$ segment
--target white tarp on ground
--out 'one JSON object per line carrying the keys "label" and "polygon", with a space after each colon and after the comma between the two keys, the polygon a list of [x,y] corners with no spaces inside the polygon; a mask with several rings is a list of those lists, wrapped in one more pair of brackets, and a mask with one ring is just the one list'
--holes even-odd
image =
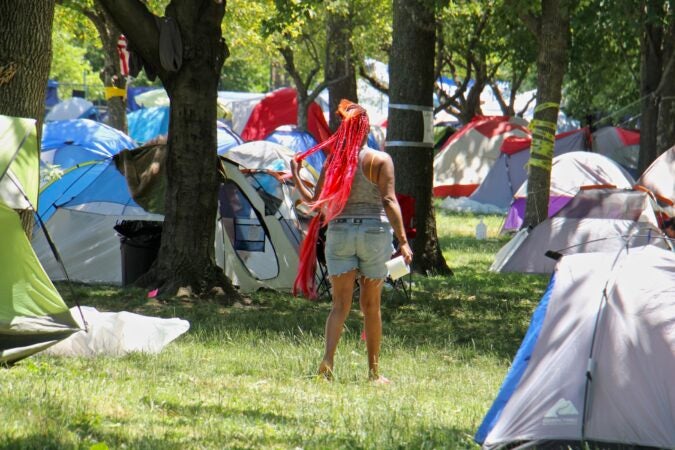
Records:
{"label": "white tarp on ground", "polygon": [[82,306],[81,311],[76,307],[71,308],[71,314],[84,330],[83,315],[87,326],[87,331],[80,331],[48,349],[43,353],[60,356],[121,356],[134,352],[139,352],[153,354],[159,353],[168,344],[187,331],[191,324],[186,320],[175,318],[161,318],[142,315],[125,311],[119,312],[100,312],[95,307]]}

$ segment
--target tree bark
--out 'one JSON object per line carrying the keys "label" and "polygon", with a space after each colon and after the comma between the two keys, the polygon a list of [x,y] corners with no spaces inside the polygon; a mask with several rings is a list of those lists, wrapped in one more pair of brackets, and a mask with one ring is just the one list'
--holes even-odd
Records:
{"label": "tree bark", "polygon": [[[0,114],[18,117],[32,118],[37,120],[37,134],[38,144],[41,140],[42,126],[45,111],[45,97],[52,55],[52,44],[51,35],[55,4],[55,0],[24,0],[19,2],[0,1]],[[31,238],[34,221],[33,211],[20,211],[21,221],[27,236]]]}
{"label": "tree bark", "polygon": [[178,23],[182,45],[182,65],[175,71],[161,66],[159,52],[159,33],[154,17],[139,0],[98,0],[140,54],[146,64],[150,64],[161,79],[171,101],[167,162],[167,186],[165,202],[165,216],[158,258],[149,272],[138,281],[145,285],[159,286],[161,293],[172,295],[178,293],[210,294],[213,287],[222,288],[232,301],[239,296],[215,262],[214,248],[218,185],[216,142],[216,96],[220,70],[228,54],[226,45],[221,35],[221,25],[226,1],[216,2],[212,0],[186,1],[173,0],[164,13]]}
{"label": "tree bark", "polygon": [[336,131],[341,121],[336,113],[340,100],[345,98],[358,103],[356,77],[351,38],[353,27],[351,16],[351,11],[342,14],[328,13],[327,23],[326,63],[325,67],[326,79],[331,80],[338,79],[341,80],[329,86],[329,126],[332,132]]}
{"label": "tree bark", "polygon": [[425,139],[425,125],[424,114],[430,114],[433,108],[434,60],[435,29],[434,24],[434,2],[429,0],[394,0],[393,39],[390,60],[389,109],[386,147],[394,162],[396,169],[396,192],[412,196],[417,200],[415,212],[417,235],[413,242],[413,269],[422,273],[452,274],[440,250],[436,231],[435,215],[432,200],[433,158],[433,139]]}
{"label": "tree bark", "polygon": [[101,76],[105,89],[114,88],[111,90],[118,90],[114,95],[106,94],[108,118],[107,121],[108,125],[125,133],[128,133],[128,128],[126,112],[126,94],[120,95],[121,92],[126,92],[126,78],[122,73],[117,48],[118,40],[121,34],[119,30],[111,19],[100,6],[96,3],[95,12],[90,15],[99,19],[97,20],[92,19],[98,31],[102,43],[104,58],[104,67]]}
{"label": "tree bark", "polygon": [[663,53],[662,58],[663,68],[659,90],[659,98],[660,99],[657,126],[656,158],[675,144],[675,13],[672,9],[668,9],[667,24],[663,41]]}
{"label": "tree bark", "polygon": [[561,98],[562,82],[567,62],[567,53],[570,29],[570,3],[566,0],[542,0],[542,10],[538,25],[537,90],[537,103],[533,119],[533,130],[528,182],[526,210],[523,226],[536,226],[548,217],[548,211],[551,169],[558,112]]}
{"label": "tree bark", "polygon": [[658,132],[659,100],[655,94],[661,78],[662,68],[661,48],[663,37],[663,30],[661,25],[652,19],[653,15],[657,14],[662,2],[658,0],[646,0],[644,4],[645,19],[641,45],[640,80],[641,107],[640,130],[640,150],[638,162],[638,173],[642,173],[657,158],[657,140]]}

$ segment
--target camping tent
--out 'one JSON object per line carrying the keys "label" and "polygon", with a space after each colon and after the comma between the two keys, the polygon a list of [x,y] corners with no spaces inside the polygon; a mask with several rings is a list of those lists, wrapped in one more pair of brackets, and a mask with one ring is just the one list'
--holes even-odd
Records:
{"label": "camping tent", "polygon": [[123,149],[136,147],[136,143],[124,133],[116,129],[102,123],[87,119],[74,119],[70,120],[47,122],[43,128],[40,158],[42,163],[57,165],[62,169],[66,169],[83,162],[99,159],[106,159]]}
{"label": "camping tent", "polygon": [[290,292],[297,272],[299,248],[302,237],[302,231],[291,197],[290,186],[273,172],[268,170],[243,170],[235,163],[226,157],[221,159],[224,177],[219,193],[219,212],[216,245],[216,261],[224,269],[225,273],[242,292],[250,292],[263,287]]}
{"label": "camping tent", "polygon": [[658,200],[668,212],[670,216],[675,216],[675,209],[673,206],[675,202],[675,147],[672,147],[657,158],[645,171],[636,183],[652,192]]}
{"label": "camping tent", "polygon": [[98,111],[92,102],[79,97],[71,97],[73,98],[66,99],[54,105],[45,117],[45,121],[64,120],[83,118],[96,119],[98,118]]}
{"label": "camping tent", "polygon": [[[285,125],[278,128],[265,138],[265,141],[274,142],[291,150],[295,153],[300,153],[318,144],[309,132],[299,130],[292,126]],[[325,161],[326,157],[322,150],[319,150],[305,159],[314,169],[319,174]]]}
{"label": "camping tent", "polygon": [[521,448],[582,448],[584,442],[595,448],[675,448],[675,384],[672,379],[675,369],[675,253],[650,246],[601,253],[563,256],[533,316],[528,330],[497,396],[474,438],[484,449]]}
{"label": "camping tent", "polygon": [[[116,168],[112,158],[83,163],[66,170],[62,177],[42,187],[38,212],[61,256],[69,278],[79,282],[121,284],[122,278],[120,240],[113,227],[122,220],[161,220],[163,216],[148,213],[131,198],[125,178]],[[66,276],[61,266],[57,263],[43,234],[36,232],[31,242],[35,251],[52,280],[63,280]]]}
{"label": "camping tent", "polygon": [[[130,136],[139,143],[143,144],[155,139],[168,136],[170,116],[170,106],[156,106],[136,110],[128,114],[128,123]],[[218,120],[216,124],[217,142],[217,149],[218,153],[222,153],[231,147],[238,145],[244,142],[238,134],[233,131],[230,127]]]}
{"label": "camping tent", "polygon": [[[552,161],[548,216],[550,217],[572,199],[579,190],[584,187],[596,187],[600,186],[613,187],[621,189],[632,189],[634,181],[631,175],[614,161],[602,155],[590,152],[578,151],[573,151],[554,157]],[[527,181],[525,181],[517,191],[508,212],[507,217],[503,226],[503,230],[516,230],[522,226],[527,196]]]}
{"label": "camping tent", "polygon": [[640,141],[640,134],[639,130],[632,130],[611,126],[606,126],[598,129],[592,133],[592,151],[604,155],[618,163],[628,171],[633,177],[637,176]]}
{"label": "camping tent", "polygon": [[243,139],[236,133],[227,125],[219,121],[218,120],[216,129],[217,137],[217,153],[222,154],[226,153],[230,149],[244,143]]}
{"label": "camping tent", "polygon": [[450,196],[454,197],[469,196],[480,185],[499,156],[502,142],[508,137],[513,136],[524,138],[531,136],[525,120],[516,117],[495,116],[477,116],[449,138],[434,158],[433,167],[433,195],[440,197]]}
{"label": "camping tent", "polygon": [[[496,162],[492,167],[479,187],[469,196],[471,200],[504,208],[508,208],[516,191],[527,178],[527,165],[530,155],[531,138],[508,137],[502,143],[499,156]],[[568,152],[587,149],[589,134],[588,128],[581,128],[556,135],[554,150],[554,157]]]}
{"label": "camping tent", "polygon": [[170,110],[169,106],[154,106],[135,110],[127,115],[129,135],[136,141],[140,143],[145,143],[153,139],[163,135],[168,135],[169,126]]}
{"label": "camping tent", "polygon": [[[254,106],[240,134],[245,141],[263,140],[281,125],[297,125],[297,97],[296,90],[292,88],[282,88],[269,93]],[[307,110],[307,130],[318,143],[330,137],[330,131],[322,110],[318,103],[313,102]],[[233,126],[234,130],[238,132],[237,126]]]}
{"label": "camping tent", "polygon": [[[274,154],[274,148],[291,151],[271,142],[258,141],[241,145],[226,153],[227,157],[221,159],[221,173],[223,177],[219,193],[219,210],[215,243],[216,262],[224,269],[225,273],[242,292],[249,292],[263,287],[291,291],[298,263],[298,248],[302,231],[296,215],[287,177],[280,175],[279,171],[288,172],[286,160]],[[129,185],[136,201],[145,208],[159,213],[163,212],[161,202],[152,199],[163,198],[164,192],[163,171],[166,146],[160,144],[122,152],[114,158],[118,166],[127,176]],[[250,149],[268,149],[267,159],[254,158],[246,159],[246,152],[239,152],[241,146]],[[249,169],[230,159],[229,155],[235,155],[247,161]],[[264,167],[265,161],[273,165],[272,169]],[[257,157],[259,152],[251,152]],[[262,165],[255,167],[256,162]]]}
{"label": "camping tent", "polygon": [[585,253],[616,250],[625,247],[635,247],[650,244],[664,247],[668,246],[663,235],[659,229],[653,201],[647,193],[638,190],[593,189],[579,191],[575,197],[554,215],[545,220],[530,231],[526,229],[520,230],[497,254],[490,270],[501,272],[552,273],[555,264],[554,260],[546,256],[546,251],[551,250],[565,254],[574,253]]}
{"label": "camping tent", "polygon": [[0,249],[0,260],[3,268],[0,272],[0,364],[11,363],[40,351],[79,330],[62,298],[47,276],[32,250],[15,209],[32,209],[37,202],[39,160],[35,120],[0,116],[0,228],[4,241]]}

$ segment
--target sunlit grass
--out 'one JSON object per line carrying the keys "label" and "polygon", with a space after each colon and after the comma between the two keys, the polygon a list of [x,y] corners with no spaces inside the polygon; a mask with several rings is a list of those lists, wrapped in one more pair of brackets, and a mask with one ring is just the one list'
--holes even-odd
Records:
{"label": "sunlit grass", "polygon": [[429,448],[478,448],[471,439],[496,393],[526,329],[532,311],[547,284],[546,277],[492,274],[488,270],[495,252],[507,239],[497,235],[502,216],[484,216],[489,238],[480,242],[473,238],[478,217],[437,212],[440,244],[454,277],[414,275],[413,298],[409,301],[398,291],[386,291],[383,303],[384,338],[381,361],[383,373],[394,382],[388,386],[374,386],[366,381],[366,357],[359,311],[351,312],[336,358],[336,380],[327,383],[313,376],[323,350],[323,325],[330,306],[326,301],[316,303],[273,292],[258,292],[243,303],[226,307],[215,301],[147,300],[145,291],[112,287],[58,286],[69,304],[73,304],[73,294],[83,304],[110,311],[126,310],[154,316],[189,319],[192,328],[158,355],[133,354],[125,357],[65,358],[37,355],[1,372],[0,448],[88,448],[98,443],[111,448],[148,449],[236,449]]}

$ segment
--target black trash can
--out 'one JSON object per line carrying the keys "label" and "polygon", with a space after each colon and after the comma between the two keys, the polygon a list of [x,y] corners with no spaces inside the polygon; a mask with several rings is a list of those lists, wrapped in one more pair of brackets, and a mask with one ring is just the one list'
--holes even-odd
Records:
{"label": "black trash can", "polygon": [[153,221],[131,220],[124,220],[115,225],[114,228],[120,236],[121,261],[122,279],[122,285],[127,286],[135,282],[139,277],[147,272],[157,257],[161,241],[162,226],[162,222]]}

